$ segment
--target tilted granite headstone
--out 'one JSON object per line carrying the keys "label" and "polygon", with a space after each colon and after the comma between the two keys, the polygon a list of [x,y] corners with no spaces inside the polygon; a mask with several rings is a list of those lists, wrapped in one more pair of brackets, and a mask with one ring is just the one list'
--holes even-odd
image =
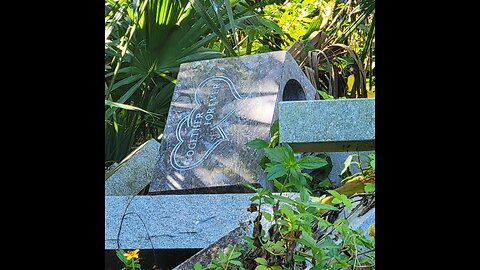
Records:
{"label": "tilted granite headstone", "polygon": [[160,157],[157,163],[149,192],[151,194],[183,192],[188,193],[210,192],[215,189],[228,192],[229,188],[239,187],[246,183],[265,185],[265,174],[258,165],[263,152],[249,148],[244,144],[256,138],[268,139],[271,124],[277,118],[279,102],[289,100],[313,100],[317,92],[289,53],[285,51],[279,51],[253,55],[200,61],[181,64],[160,148]]}

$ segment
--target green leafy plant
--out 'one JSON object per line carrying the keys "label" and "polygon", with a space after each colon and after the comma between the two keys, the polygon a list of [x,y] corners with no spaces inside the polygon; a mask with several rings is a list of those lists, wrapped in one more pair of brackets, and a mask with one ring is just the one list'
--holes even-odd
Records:
{"label": "green leafy plant", "polygon": [[125,266],[121,269],[123,270],[127,270],[132,269],[132,270],[137,269],[141,269],[141,266],[139,262],[139,249],[134,250],[125,252],[123,249],[117,249],[116,252],[117,257],[121,260],[124,265]]}
{"label": "green leafy plant", "polygon": [[273,266],[269,267],[267,262],[265,258],[259,257],[260,258],[256,258],[255,260],[259,265],[258,264],[255,268],[255,270],[280,270],[284,269],[280,266]]}
{"label": "green leafy plant", "polygon": [[227,247],[217,254],[217,255],[208,266],[204,269],[200,262],[197,262],[194,266],[194,270],[210,269],[221,270],[226,270],[230,269],[235,270],[245,270],[242,262],[237,259],[242,255],[242,248],[236,245],[232,246],[233,245],[228,245]]}
{"label": "green leafy plant", "polygon": [[[261,159],[259,164],[267,173],[267,180],[273,181],[275,187],[282,192],[292,190],[300,191],[303,186],[312,184],[312,176],[308,173],[315,169],[323,168],[327,168],[327,175],[331,169],[331,161],[326,155],[322,154],[315,156],[304,156],[300,158],[295,157],[292,148],[287,144],[279,144],[279,124],[278,119],[272,124],[270,132],[270,138],[268,142],[260,139],[254,139],[246,144],[248,147],[259,150],[264,150],[265,156]],[[319,185],[328,186],[325,182],[320,182]],[[314,188],[310,185],[309,189]],[[324,178],[320,180],[326,180]]]}
{"label": "green leafy plant", "polygon": [[333,197],[332,203],[334,204],[338,204],[343,203],[346,207],[350,208],[351,206],[352,200],[348,198],[345,194],[341,194],[334,190],[329,190],[326,192],[329,192]]}
{"label": "green leafy plant", "polygon": [[[270,270],[325,269],[329,270],[346,269],[375,269],[375,257],[374,226],[370,227],[368,231],[369,239],[360,228],[355,230],[349,227],[347,218],[338,218],[338,212],[344,207],[351,208],[353,203],[351,196],[366,188],[372,193],[372,177],[374,177],[374,155],[368,155],[369,160],[368,165],[363,171],[364,175],[358,175],[346,181],[344,185],[334,190],[326,190],[325,195],[319,197],[313,196],[309,182],[312,178],[306,171],[320,168],[328,164],[325,157],[307,156],[300,157],[294,154],[289,144],[278,143],[278,121],[272,125],[270,133],[271,137],[268,142],[258,139],[249,142],[246,146],[264,151],[265,155],[260,162],[261,167],[265,170],[268,181],[273,181],[278,193],[274,193],[269,189],[261,187],[248,186],[257,193],[249,199],[252,203],[248,211],[257,213],[253,226],[253,233],[244,237],[244,251],[235,254],[234,258],[241,269]],[[228,256],[233,251],[230,247],[218,256],[209,266],[213,269],[227,269],[226,262],[233,258]],[[357,165],[353,155],[346,160],[345,166]],[[298,191],[298,196],[286,195],[286,191]],[[201,265],[197,262],[194,270],[201,270]],[[267,221],[268,227],[262,221]]]}

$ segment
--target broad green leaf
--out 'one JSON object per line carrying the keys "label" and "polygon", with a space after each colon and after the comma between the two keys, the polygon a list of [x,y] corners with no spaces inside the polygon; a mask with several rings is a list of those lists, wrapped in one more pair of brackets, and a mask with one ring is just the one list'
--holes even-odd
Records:
{"label": "broad green leaf", "polygon": [[261,265],[268,265],[268,262],[266,261],[267,260],[261,257],[259,257],[254,260]]}
{"label": "broad green leaf", "polygon": [[261,149],[266,148],[268,147],[268,143],[263,140],[259,139],[254,139],[254,140],[247,142],[246,145],[247,146],[254,149]]}
{"label": "broad green leaf", "polygon": [[308,189],[306,188],[304,188],[300,190],[300,201],[303,202],[308,202],[310,197],[310,194]]}
{"label": "broad green leaf", "polygon": [[289,206],[285,204],[283,204],[281,209],[280,211],[285,215],[287,219],[291,220],[293,223],[296,219],[296,217],[292,208]]}
{"label": "broad green leaf", "polygon": [[328,165],[328,162],[324,159],[319,157],[313,156],[303,156],[298,162],[298,164],[301,168],[306,169],[314,169],[322,167]]}
{"label": "broad green leaf", "polygon": [[327,227],[332,225],[333,224],[329,222],[323,218],[319,217],[317,217],[318,222],[318,226],[323,227]]}
{"label": "broad green leaf", "polygon": [[307,182],[311,182],[313,178],[310,174],[306,173],[302,173],[302,174],[305,178],[307,181]]}
{"label": "broad green leaf", "polygon": [[253,201],[260,199],[260,196],[257,195],[252,197],[251,196],[250,201],[254,202]]}
{"label": "broad green leaf", "polygon": [[325,91],[317,90],[317,91],[321,97],[325,100],[329,100],[334,99],[334,97],[330,95],[326,92]]}
{"label": "broad green leaf", "polygon": [[309,203],[308,206],[310,207],[314,207],[320,209],[332,210],[334,211],[338,210],[337,208],[331,205],[327,204],[326,204],[315,202],[311,203]]}
{"label": "broad green leaf", "polygon": [[269,212],[263,211],[262,210],[262,214],[266,219],[267,220],[271,222],[272,220],[272,216]]}
{"label": "broad green leaf", "polygon": [[200,262],[196,262],[194,266],[194,270],[202,270],[203,269],[201,263]]}
{"label": "broad green leaf", "polygon": [[266,148],[264,149],[268,157],[272,163],[278,163],[285,164],[286,162],[286,155],[287,157],[286,151],[284,148],[280,147],[276,147],[274,148]]}
{"label": "broad green leaf", "polygon": [[230,259],[234,259],[240,257],[241,255],[241,253],[239,252],[233,251],[230,256]]}
{"label": "broad green leaf", "polygon": [[286,152],[286,162],[289,163],[293,164],[296,163],[295,160],[293,149],[291,147],[288,143],[282,143],[282,147],[285,148]]}
{"label": "broad green leaf", "polygon": [[335,220],[333,224],[337,227],[338,226],[345,225],[343,224],[348,224],[348,220],[344,218],[339,218]]}
{"label": "broad green leaf", "polygon": [[285,168],[283,164],[274,164],[276,165],[268,166],[265,171],[267,172],[267,180],[271,180],[284,176],[288,172],[286,168]]}
{"label": "broad green leaf", "polygon": [[303,231],[302,232],[301,237],[302,237],[301,239],[305,240],[308,244],[309,247],[315,247],[317,243],[317,241],[310,236],[310,235]]}
{"label": "broad green leaf", "polygon": [[269,270],[267,266],[263,265],[258,265],[260,266],[256,266],[255,270]]}
{"label": "broad green leaf", "polygon": [[230,260],[229,263],[235,265],[239,266],[243,266],[242,262],[241,262],[237,260]]}
{"label": "broad green leaf", "polygon": [[352,206],[351,202],[351,198],[350,200],[346,195],[342,194],[341,197],[342,202],[344,203],[347,208],[350,208]]}
{"label": "broad green leaf", "polygon": [[274,200],[271,196],[271,193],[270,196],[264,197],[264,202],[268,204],[274,204]]}
{"label": "broad green leaf", "polygon": [[340,196],[340,193],[336,192],[338,191],[332,190],[328,190],[326,191],[332,195],[332,196],[336,198]]}
{"label": "broad green leaf", "polygon": [[245,187],[254,191],[258,193],[260,192],[262,188],[257,188],[251,184],[247,183],[243,185],[245,186]]}
{"label": "broad green leaf", "polygon": [[288,222],[286,220],[282,219],[278,220],[277,219],[277,223],[286,227],[288,227]]}
{"label": "broad green leaf", "polygon": [[375,159],[373,159],[370,161],[370,165],[372,168],[372,170],[375,170]]}
{"label": "broad green leaf", "polygon": [[337,191],[333,190],[327,190],[334,198],[332,201],[332,203],[336,204],[340,203],[344,203],[347,208],[351,207],[351,200],[344,194],[339,194]]}
{"label": "broad green leaf", "polygon": [[343,201],[338,198],[333,198],[332,201],[333,204],[338,204],[343,203],[341,202]]}
{"label": "broad green leaf", "polygon": [[339,245],[335,244],[335,243],[331,238],[331,237],[327,235],[320,243],[320,246],[324,249],[328,250],[335,249],[339,249],[340,247]]}
{"label": "broad green leaf", "polygon": [[127,259],[124,255],[126,252],[122,249],[117,249],[116,252],[117,257],[125,264],[129,263],[129,259],[128,261]]}
{"label": "broad green leaf", "polygon": [[297,190],[298,191],[299,191],[304,188],[306,188],[307,182],[307,181],[304,175],[301,173],[299,168],[297,167],[292,167],[294,168],[290,168],[289,173],[290,171],[289,178],[289,182],[295,186]]}
{"label": "broad green leaf", "polygon": [[274,242],[276,243],[270,242],[274,244],[270,246],[270,251],[273,251],[274,253],[279,254],[284,253],[286,250],[284,246],[282,245],[284,244],[283,241],[279,240],[280,241]]}
{"label": "broad green leaf", "polygon": [[364,187],[364,189],[366,193],[370,193],[375,191],[375,183],[366,183]]}
{"label": "broad green leaf", "polygon": [[279,181],[275,179],[274,181],[274,185],[278,190],[282,190],[283,188],[283,184]]}
{"label": "broad green leaf", "polygon": [[299,183],[300,174],[298,167],[290,167],[289,170],[289,182],[290,182],[296,185],[298,183]]}
{"label": "broad green leaf", "polygon": [[302,262],[306,260],[306,259],[305,257],[300,255],[295,254],[293,255],[294,261],[298,262]]}
{"label": "broad green leaf", "polygon": [[282,196],[274,194],[271,196],[275,199],[279,200],[280,202],[287,203],[292,205],[296,205],[297,203],[296,201],[292,199],[285,196]]}

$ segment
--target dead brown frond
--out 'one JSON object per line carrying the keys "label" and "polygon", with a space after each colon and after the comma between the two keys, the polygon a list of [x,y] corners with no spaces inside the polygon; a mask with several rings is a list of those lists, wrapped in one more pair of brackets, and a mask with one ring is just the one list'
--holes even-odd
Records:
{"label": "dead brown frond", "polygon": [[[306,40],[298,41],[290,47],[289,51],[295,59],[315,88],[325,92],[336,99],[340,97],[353,98],[367,98],[366,81],[366,77],[362,62],[356,52],[351,48],[344,44],[334,44],[328,45],[324,44],[327,36],[322,32],[315,32]],[[348,82],[349,78],[354,83]]]}

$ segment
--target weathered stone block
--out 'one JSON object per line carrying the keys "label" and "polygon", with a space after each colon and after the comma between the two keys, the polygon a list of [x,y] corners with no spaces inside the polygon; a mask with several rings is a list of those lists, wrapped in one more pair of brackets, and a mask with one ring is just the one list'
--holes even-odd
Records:
{"label": "weathered stone block", "polygon": [[159,156],[158,150],[160,145],[155,139],[151,139],[136,149],[128,156],[124,160],[105,181],[105,196],[120,195],[133,195],[137,194],[146,186],[150,183],[153,177],[154,168]]}
{"label": "weathered stone block", "polygon": [[295,152],[345,152],[375,150],[375,99],[371,98],[359,98],[357,99],[315,100],[289,102],[289,101],[280,102],[279,109],[280,142],[289,143]]}

